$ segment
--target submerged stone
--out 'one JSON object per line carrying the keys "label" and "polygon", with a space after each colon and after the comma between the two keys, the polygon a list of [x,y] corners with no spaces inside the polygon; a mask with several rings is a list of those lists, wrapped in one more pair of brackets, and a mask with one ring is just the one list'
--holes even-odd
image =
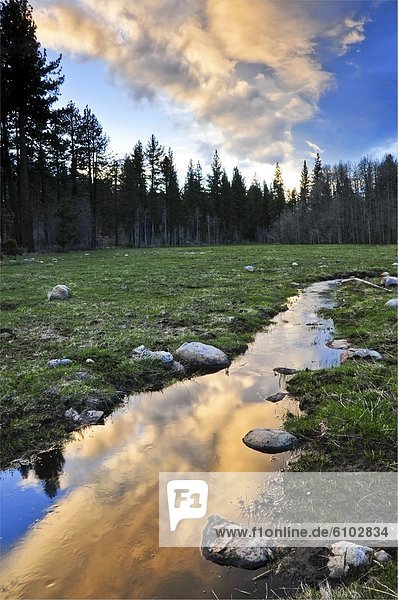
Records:
{"label": "submerged stone", "polygon": [[297,370],[293,368],[283,367],[277,367],[272,370],[276,373],[284,375],[291,375],[297,373]]}
{"label": "submerged stone", "polygon": [[288,392],[279,392],[277,393],[276,393],[267,397],[266,400],[272,402],[277,402],[283,400],[288,394]]}
{"label": "submerged stone", "polygon": [[219,370],[230,366],[231,362],[223,351],[211,345],[209,345],[199,342],[186,342],[177,349],[175,353],[183,363],[187,364],[191,368],[195,368],[205,370]]}
{"label": "submerged stone", "polygon": [[201,549],[202,555],[208,560],[221,565],[233,566],[245,569],[256,569],[264,566],[269,563],[272,556],[272,550],[265,545],[265,539],[256,538],[255,542],[249,538],[220,538],[217,534],[216,529],[225,528],[242,528],[239,524],[224,519],[217,515],[211,515],[208,520],[202,536]]}
{"label": "submerged stone", "polygon": [[290,450],[294,448],[298,441],[298,439],[292,434],[283,430],[271,429],[254,429],[247,433],[242,440],[244,444],[252,449],[271,454],[278,453]]}

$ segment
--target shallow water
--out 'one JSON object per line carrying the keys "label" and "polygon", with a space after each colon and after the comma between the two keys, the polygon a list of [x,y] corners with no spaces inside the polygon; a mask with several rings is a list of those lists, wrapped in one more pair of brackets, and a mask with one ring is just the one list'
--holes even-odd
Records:
{"label": "shallow water", "polygon": [[263,579],[255,583],[251,579],[259,573],[214,565],[203,559],[198,548],[158,548],[158,474],[162,471],[233,471],[252,472],[273,471],[283,468],[291,453],[270,456],[248,449],[240,440],[250,429],[258,427],[282,428],[286,412],[297,412],[297,403],[288,397],[276,404],[265,400],[267,396],[285,389],[286,377],[274,375],[272,368],[282,366],[303,369],[316,369],[339,365],[341,352],[325,346],[332,338],[333,324],[330,319],[321,319],[316,313],[321,307],[332,306],[329,283],[323,282],[310,287],[299,296],[289,300],[289,310],[276,316],[267,331],[258,334],[246,353],[234,361],[229,370],[178,383],[160,392],[133,395],[100,426],[87,428],[80,433],[60,451],[49,453],[32,469],[2,472],[2,541],[3,547],[2,596],[8,598],[214,598],[213,592],[220,598],[248,598],[240,590],[248,591],[253,598],[264,598],[266,584],[283,596],[280,581]]}

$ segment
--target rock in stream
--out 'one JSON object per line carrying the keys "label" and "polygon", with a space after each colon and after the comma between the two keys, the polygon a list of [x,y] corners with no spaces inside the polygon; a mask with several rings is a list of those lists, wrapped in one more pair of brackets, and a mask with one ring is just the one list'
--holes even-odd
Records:
{"label": "rock in stream", "polygon": [[270,548],[266,547],[264,539],[259,538],[255,540],[255,545],[253,545],[253,540],[249,538],[221,538],[217,536],[216,529],[225,528],[243,528],[237,523],[231,522],[224,519],[217,515],[213,515],[209,517],[203,533],[201,545],[201,551],[203,556],[208,560],[221,565],[233,566],[245,569],[256,569],[262,567],[268,563],[272,557],[272,552]]}
{"label": "rock in stream", "polygon": [[214,371],[223,369],[230,366],[231,362],[223,351],[213,346],[199,342],[184,342],[175,352],[179,359],[190,368],[194,369],[198,369],[206,371]]}
{"label": "rock in stream", "polygon": [[298,442],[298,439],[292,434],[286,431],[274,429],[254,429],[247,433],[242,440],[246,446],[264,453],[274,454],[290,450],[294,448]]}

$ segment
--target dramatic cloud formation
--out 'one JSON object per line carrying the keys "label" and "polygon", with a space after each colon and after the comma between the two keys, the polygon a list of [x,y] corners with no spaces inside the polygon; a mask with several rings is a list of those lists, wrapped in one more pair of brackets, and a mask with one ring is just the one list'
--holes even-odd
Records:
{"label": "dramatic cloud formation", "polygon": [[128,0],[86,0],[63,2],[56,0],[34,0],[34,5],[39,37],[44,46],[83,57],[99,58],[105,61],[114,79],[127,85],[133,97],[165,98],[189,111],[198,128],[212,126],[218,146],[239,158],[266,163],[291,160],[293,155],[292,130],[296,124],[310,120],[316,112],[321,95],[333,85],[333,77],[322,66],[317,47],[319,41],[328,41],[337,53],[344,54],[350,46],[364,39],[364,21],[348,15],[326,19],[317,19],[311,16],[311,2],[267,0],[197,0],[191,3],[184,0],[149,0],[132,2]]}

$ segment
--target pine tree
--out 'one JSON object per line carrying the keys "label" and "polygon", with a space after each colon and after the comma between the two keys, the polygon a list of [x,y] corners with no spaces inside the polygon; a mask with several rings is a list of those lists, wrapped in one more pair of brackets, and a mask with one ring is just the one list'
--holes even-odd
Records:
{"label": "pine tree", "polygon": [[300,206],[301,210],[305,210],[309,207],[310,191],[310,182],[308,169],[307,165],[306,160],[304,160],[300,178],[299,201]]}
{"label": "pine tree", "polygon": [[[45,51],[41,51],[36,36],[36,26],[33,20],[32,9],[26,0],[3,0],[0,11],[1,25],[1,63],[2,97],[1,132],[2,141],[3,189],[2,195],[3,207],[13,215],[15,236],[19,245],[23,245],[30,251],[34,251],[33,222],[33,213],[30,192],[30,170],[29,161],[34,141],[45,127],[50,113],[50,108],[58,96],[59,87],[63,81],[59,68],[61,57],[47,64]],[[13,142],[10,135],[13,130],[15,137],[15,150],[17,155],[14,174],[11,156]]]}
{"label": "pine tree", "polygon": [[164,206],[164,195],[161,195],[163,181],[162,178],[162,163],[164,156],[164,148],[152,133],[145,150],[145,156],[147,169],[148,191],[148,210],[150,222],[150,230],[147,234],[151,244],[155,243],[156,234],[160,229]]}
{"label": "pine tree", "polygon": [[263,195],[261,187],[255,175],[252,182],[252,183],[247,192],[247,197],[244,216],[243,220],[244,224],[244,239],[248,241],[254,241],[256,236],[257,229],[259,225],[259,218],[263,202]]}
{"label": "pine tree", "polygon": [[265,239],[265,233],[269,228],[271,221],[271,212],[272,198],[272,194],[265,181],[263,183],[263,188],[262,192],[263,196],[259,218],[259,223],[260,227],[263,231],[263,236]]}
{"label": "pine tree", "polygon": [[90,248],[94,249],[97,245],[97,232],[98,184],[102,169],[107,163],[106,152],[108,145],[108,138],[104,133],[102,127],[97,118],[92,112],[90,108],[86,105],[83,115],[79,131],[81,167],[85,170],[89,194],[90,218]]}
{"label": "pine tree", "polygon": [[195,243],[199,244],[203,240],[205,217],[205,193],[203,183],[203,174],[200,162],[195,167],[190,159],[187,171],[183,192],[183,201],[189,224],[190,232],[190,236]]}
{"label": "pine tree", "polygon": [[215,213],[219,224],[220,233],[221,237],[221,241],[226,241],[229,237],[229,233],[231,229],[231,185],[225,170],[223,168],[220,185],[220,196],[218,205],[215,207],[216,209]]}
{"label": "pine tree", "polygon": [[272,223],[277,220],[281,214],[285,206],[285,196],[283,180],[281,171],[279,163],[277,161],[276,165],[274,177],[272,185],[272,199],[270,209],[270,219]]}
{"label": "pine tree", "polygon": [[234,242],[240,242],[243,238],[243,220],[246,203],[246,190],[245,181],[241,173],[237,167],[234,167],[233,172],[231,186],[231,202],[230,206],[231,218],[230,224],[229,239]]}
{"label": "pine tree", "polygon": [[222,165],[217,150],[215,150],[213,157],[211,168],[211,172],[207,177],[207,197],[208,199],[206,215],[206,233],[207,243],[215,242],[216,236],[216,232],[218,228],[218,219],[217,215],[220,208],[221,189],[222,169]]}
{"label": "pine tree", "polygon": [[170,147],[167,154],[163,159],[161,165],[164,182],[165,206],[162,218],[163,222],[164,238],[164,243],[171,244],[169,243],[177,244],[179,226],[183,224],[183,219],[180,192],[178,182],[178,177],[173,155]]}
{"label": "pine tree", "polygon": [[66,107],[62,110],[63,114],[64,136],[66,137],[68,144],[69,167],[70,177],[72,202],[75,208],[77,205],[77,197],[78,191],[77,187],[78,183],[78,158],[80,149],[79,146],[79,131],[81,131],[82,121],[82,117],[79,110],[73,102],[69,101]]}
{"label": "pine tree", "polygon": [[144,151],[141,143],[139,140],[134,147],[133,153],[125,158],[122,168],[121,175],[121,195],[124,218],[124,228],[127,234],[130,245],[135,246],[147,245],[147,221],[149,221],[149,217],[147,209],[147,198]]}

